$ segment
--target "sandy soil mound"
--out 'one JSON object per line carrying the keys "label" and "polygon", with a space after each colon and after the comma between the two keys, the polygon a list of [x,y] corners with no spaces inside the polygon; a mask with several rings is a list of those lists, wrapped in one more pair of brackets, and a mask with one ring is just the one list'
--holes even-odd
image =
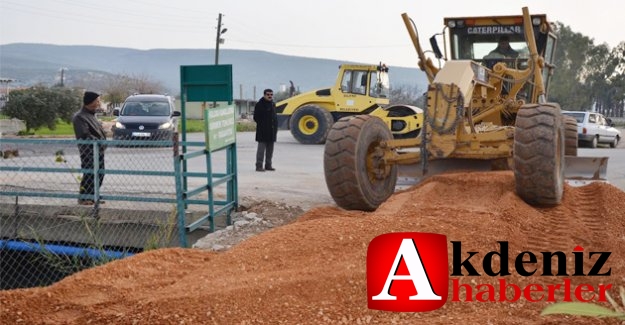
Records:
{"label": "sandy soil mound", "polygon": [[[625,193],[608,184],[594,184],[581,188],[566,187],[563,204],[554,208],[533,208],[514,195],[514,181],[511,172],[486,173],[452,174],[434,177],[417,187],[395,195],[374,213],[348,212],[335,208],[315,208],[295,222],[251,238],[227,251],[218,253],[189,249],[166,249],[148,252],[73,275],[50,287],[0,292],[0,323],[101,324],[319,324],[370,324],[460,323],[467,324],[594,323],[610,321],[560,316],[540,317],[539,313],[547,303],[484,303],[448,302],[443,308],[429,313],[394,313],[367,309],[365,261],[368,242],[382,233],[405,231],[433,232],[447,235],[449,241],[463,241],[463,251],[476,250],[482,252],[498,249],[497,241],[509,240],[511,260],[520,251],[572,251],[577,244],[594,251],[612,251],[608,264],[613,275],[609,277],[572,277],[572,284],[588,283],[595,285],[602,283],[625,284]],[[518,285],[561,282],[561,277],[522,277],[513,275],[505,278]],[[476,279],[481,283],[496,283],[497,279],[483,276]],[[471,282],[466,276],[460,282]]]}

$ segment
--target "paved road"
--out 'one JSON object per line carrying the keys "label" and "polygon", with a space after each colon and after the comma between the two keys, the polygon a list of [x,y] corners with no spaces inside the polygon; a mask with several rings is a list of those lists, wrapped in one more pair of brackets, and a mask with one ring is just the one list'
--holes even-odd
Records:
{"label": "paved road", "polygon": [[[273,172],[255,172],[255,161],[256,143],[252,132],[237,133],[237,146],[239,181],[239,195],[282,201],[308,208],[320,204],[334,204],[326,187],[323,169],[323,145],[303,145],[297,142],[291,135],[289,131],[279,131],[274,156],[274,165],[277,171]],[[578,155],[583,156],[610,157],[607,175],[609,182],[625,191],[625,141],[623,141],[616,150],[605,147],[594,149],[580,148]],[[418,167],[416,166],[400,168],[400,177],[397,187],[402,188],[416,183],[414,170]],[[190,134],[188,140],[199,141],[203,139],[201,134]],[[490,169],[490,165],[481,167],[477,169]],[[215,161],[219,162],[219,157],[215,155]],[[201,168],[198,163],[193,168]]]}
{"label": "paved road", "polygon": [[[323,145],[302,145],[293,138],[289,131],[279,131],[278,138],[274,151],[273,165],[277,170],[273,172],[255,172],[255,160],[257,144],[254,139],[255,132],[237,132],[238,184],[240,196],[275,200],[308,208],[317,205],[333,203],[325,183],[323,168]],[[225,153],[218,152],[213,155],[214,171],[225,170]],[[189,170],[201,170],[204,163],[200,160],[190,163]],[[190,134],[186,140],[193,141],[203,141],[203,134]]]}
{"label": "paved road", "polygon": [[[288,131],[279,131],[274,156],[275,172],[255,172],[256,143],[253,132],[237,132],[237,156],[239,195],[241,199],[247,198],[267,199],[301,206],[306,209],[318,205],[334,204],[325,183],[323,168],[323,145],[303,145],[297,142]],[[107,169],[132,169],[140,164],[154,170],[172,170],[171,149],[167,148],[108,148],[107,153]],[[140,193],[144,191],[165,193],[172,194],[176,192],[172,178],[141,178],[141,180],[123,178],[118,175],[108,175],[103,190],[109,193]],[[595,149],[579,148],[579,156],[610,156],[607,176],[610,183],[625,191],[625,140],[615,150],[606,147]],[[59,167],[51,157],[61,146],[39,146],[36,150],[27,146],[21,146],[19,161],[0,161],[0,165],[14,163],[44,167]],[[64,189],[76,187],[75,180],[65,175],[52,175],[59,178],[48,182],[41,179],[36,182],[21,181],[19,185],[47,188],[58,187]],[[416,183],[414,177],[419,166],[402,167],[400,170],[399,189]],[[220,151],[213,154],[213,172],[225,172],[225,152]],[[75,166],[80,165],[76,150],[73,145],[64,149],[70,165]],[[205,169],[205,160],[195,159],[189,163],[189,171],[201,171]],[[188,141],[203,141],[204,135],[195,133],[188,135]],[[189,188],[203,185],[204,181],[197,179],[190,179]],[[225,191],[225,186],[216,189],[217,195]],[[489,169],[488,165],[482,165],[482,169]]]}

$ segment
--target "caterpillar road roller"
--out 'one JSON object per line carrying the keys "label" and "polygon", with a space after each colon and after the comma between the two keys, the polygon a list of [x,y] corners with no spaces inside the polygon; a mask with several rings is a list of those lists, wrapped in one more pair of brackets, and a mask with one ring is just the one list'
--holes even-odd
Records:
{"label": "caterpillar road roller", "polygon": [[385,64],[373,65],[341,64],[335,84],[330,88],[316,90],[300,94],[276,103],[279,129],[289,129],[295,139],[304,144],[321,144],[325,142],[328,134],[334,122],[344,117],[366,114],[380,118],[387,126],[395,138],[409,138],[418,136],[423,123],[423,110],[417,107],[409,105],[395,105],[389,106],[389,83],[388,68]]}
{"label": "caterpillar road roller", "polygon": [[[415,23],[404,13],[402,17],[419,58],[419,67],[428,77],[427,104],[424,110],[424,124],[419,136],[396,140],[386,125],[379,117],[369,115],[351,116],[338,120],[330,130],[324,149],[324,173],[330,194],[339,206],[346,209],[373,211],[393,193],[396,185],[399,165],[418,165],[426,174],[430,165],[442,160],[488,161],[493,167],[510,169],[514,171],[516,193],[529,204],[541,206],[559,205],[563,194],[565,171],[569,164],[573,179],[604,179],[607,158],[589,158],[577,157],[577,132],[573,130],[576,124],[563,116],[558,104],[546,101],[550,77],[554,71],[553,59],[556,43],[556,38],[545,15],[530,15],[526,6],[519,16],[473,17],[444,18],[443,40],[445,45],[443,54],[435,37],[430,38],[434,60],[445,63],[436,65],[431,56],[427,58],[420,44]],[[501,51],[492,51],[502,45],[511,47]]]}

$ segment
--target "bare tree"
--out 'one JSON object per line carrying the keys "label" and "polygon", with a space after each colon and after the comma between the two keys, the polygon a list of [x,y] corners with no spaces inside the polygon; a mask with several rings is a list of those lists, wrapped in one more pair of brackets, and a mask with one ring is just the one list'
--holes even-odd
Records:
{"label": "bare tree", "polygon": [[122,75],[107,76],[105,83],[103,99],[109,103],[108,111],[110,112],[114,107],[118,107],[128,96],[135,93],[146,94],[163,94],[165,89],[161,82],[153,79],[146,75],[127,75]]}
{"label": "bare tree", "polygon": [[150,94],[162,94],[165,92],[165,88],[161,82],[153,79],[155,78],[142,74],[129,75],[128,79],[130,83],[131,89],[133,93]]}
{"label": "bare tree", "polygon": [[404,104],[411,105],[423,108],[424,103],[423,98],[423,94],[419,87],[415,85],[401,85],[396,87],[392,87],[390,93],[390,105],[400,104]]}

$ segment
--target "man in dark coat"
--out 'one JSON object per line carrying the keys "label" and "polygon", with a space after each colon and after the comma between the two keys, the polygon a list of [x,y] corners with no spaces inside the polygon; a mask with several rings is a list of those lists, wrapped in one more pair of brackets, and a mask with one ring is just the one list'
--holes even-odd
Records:
{"label": "man in dark coat", "polygon": [[[94,92],[86,91],[83,97],[83,105],[82,109],[75,113],[73,117],[72,122],[76,138],[80,140],[106,140],[105,132],[100,122],[95,116],[96,110],[100,105],[99,94]],[[82,205],[91,205],[95,204],[94,199],[85,197],[86,196],[94,197],[95,191],[95,180],[94,173],[90,172],[85,172],[82,177],[79,193],[84,196],[78,199],[78,203]],[[94,169],[94,149],[92,144],[78,144],[81,161],[81,169]],[[98,161],[100,170],[104,170],[104,155],[105,145],[99,145],[99,156]],[[98,174],[99,186],[102,185],[104,174]],[[104,200],[99,200],[98,204],[103,204]]]}
{"label": "man in dark coat", "polygon": [[[270,89],[264,89],[264,96],[256,103],[254,113],[254,120],[257,124],[256,129],[256,140],[258,143],[256,159],[256,171],[262,172],[266,170],[271,171],[275,171],[272,165],[272,159],[274,147],[277,137],[278,124],[275,104],[273,101],[273,91]],[[263,168],[263,159],[265,163]]]}

